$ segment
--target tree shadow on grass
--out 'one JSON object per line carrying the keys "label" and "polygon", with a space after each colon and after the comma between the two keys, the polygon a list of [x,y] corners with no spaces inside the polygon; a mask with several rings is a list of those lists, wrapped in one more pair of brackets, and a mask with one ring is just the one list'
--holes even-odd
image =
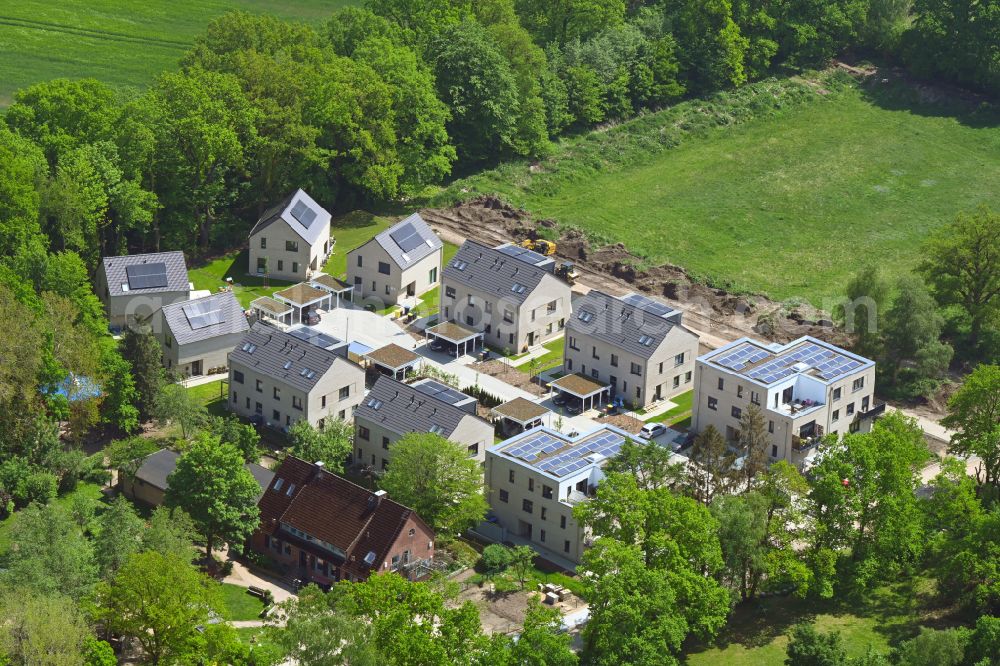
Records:
{"label": "tree shadow on grass", "polygon": [[991,128],[1000,127],[1000,107],[998,101],[945,83],[917,80],[898,68],[880,68],[878,72],[860,84],[859,89],[866,100],[883,109],[895,111],[905,111],[919,116],[953,118],[963,125],[973,128]]}

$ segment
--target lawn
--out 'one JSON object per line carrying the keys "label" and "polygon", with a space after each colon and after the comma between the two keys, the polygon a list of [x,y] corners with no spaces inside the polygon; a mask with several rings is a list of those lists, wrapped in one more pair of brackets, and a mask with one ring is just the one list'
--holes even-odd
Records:
{"label": "lawn", "polygon": [[223,382],[220,378],[220,380],[194,386],[187,388],[188,392],[204,405],[211,416],[224,416],[228,413],[226,401],[226,395],[223,389]]}
{"label": "lawn", "polygon": [[47,79],[94,77],[116,87],[146,87],[163,71],[174,69],[197,35],[204,33],[209,21],[228,11],[235,10],[274,14],[285,19],[299,20],[315,25],[321,24],[339,7],[356,4],[355,0],[62,0],[21,0],[2,3],[0,10],[0,108],[9,105],[15,90]]}
{"label": "lawn", "polygon": [[646,420],[647,423],[665,422],[670,425],[682,420],[686,417],[690,416],[692,409],[694,395],[692,390],[678,395],[670,399],[676,406]]}
{"label": "lawn", "polygon": [[564,337],[560,337],[542,344],[546,350],[546,353],[530,361],[520,364],[519,369],[536,374],[563,364],[564,358]]}
{"label": "lawn", "polygon": [[294,283],[282,280],[266,279],[248,274],[248,252],[244,250],[214,259],[202,266],[189,268],[189,277],[195,289],[216,292],[219,288],[227,285],[225,278],[230,276],[233,280],[233,291],[243,307],[247,308],[252,300],[261,296],[269,296],[275,292]]}
{"label": "lawn", "polygon": [[900,274],[919,262],[919,246],[929,231],[983,201],[1000,209],[1000,115],[900,83],[862,85],[826,76],[809,85],[798,80],[769,81],[704,101],[696,100],[613,127],[559,142],[552,156],[536,165],[519,161],[454,182],[434,200],[441,203],[493,192],[543,218],[553,218],[607,242],[621,242],[651,263],[674,263],[715,284],[767,294],[780,299],[803,298],[821,306],[842,292],[846,280],[860,265],[875,258],[891,274]]}
{"label": "lawn", "polygon": [[790,630],[798,621],[813,621],[821,632],[839,631],[849,656],[854,657],[863,655],[869,647],[884,653],[917,633],[922,623],[939,628],[959,623],[959,618],[941,615],[932,602],[933,580],[919,578],[879,587],[866,594],[850,594],[839,600],[819,601],[800,600],[793,597],[773,597],[738,607],[715,647],[693,646],[687,650],[686,663],[690,666],[725,664],[732,666],[779,666],[783,663]]}
{"label": "lawn", "polygon": [[226,583],[220,583],[220,595],[226,611],[223,619],[233,621],[257,620],[264,608],[264,603],[260,598],[250,595],[244,587]]}
{"label": "lawn", "polygon": [[[79,496],[88,497],[96,501],[102,498],[102,490],[100,486],[96,484],[87,482],[80,482],[73,491],[59,497],[54,500],[55,503],[66,508],[70,508],[75,497]],[[6,552],[10,545],[10,531],[17,512],[0,521],[0,555]]]}
{"label": "lawn", "polygon": [[343,278],[346,274],[346,256],[348,252],[363,244],[394,223],[393,219],[375,215],[365,211],[358,210],[335,218],[331,222],[331,234],[335,240],[333,252],[324,266],[323,271],[335,277]]}

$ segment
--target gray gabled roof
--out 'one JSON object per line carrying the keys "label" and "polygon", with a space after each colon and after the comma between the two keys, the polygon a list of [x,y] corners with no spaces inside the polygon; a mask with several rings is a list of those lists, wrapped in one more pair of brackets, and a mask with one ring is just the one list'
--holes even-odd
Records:
{"label": "gray gabled roof", "polygon": [[[169,449],[162,449],[147,456],[136,474],[136,478],[160,490],[167,490],[167,478],[175,469],[179,454]],[[260,492],[257,496],[258,501],[270,484],[275,473],[255,463],[248,463],[243,466],[252,474],[260,487]]]}
{"label": "gray gabled roof", "polygon": [[[306,242],[311,246],[321,237],[324,228],[328,228],[331,220],[331,214],[302,190],[298,190],[265,212],[252,229],[248,236],[252,237],[276,221],[282,220]],[[300,202],[310,209],[315,212],[315,217],[307,227],[292,215],[292,211]]]}
{"label": "gray gabled roof", "polygon": [[417,212],[413,214],[378,234],[370,242],[376,242],[384,249],[393,261],[400,269],[405,270],[443,247],[443,243]]}
{"label": "gray gabled roof", "polygon": [[[175,341],[181,345],[226,335],[245,332],[250,329],[241,304],[232,292],[227,291],[187,301],[170,304],[162,308],[164,319]],[[218,315],[210,315],[209,323],[199,320],[199,313],[218,312]]]}
{"label": "gray gabled roof", "polygon": [[[181,251],[165,252],[116,256],[103,258],[103,264],[109,295],[113,297],[129,294],[152,294],[156,293],[188,291],[190,286],[185,259]],[[122,285],[129,285],[127,267],[144,264],[152,265],[163,263],[166,276],[166,286],[145,288],[136,288],[129,286],[127,290],[123,289]]]}
{"label": "gray gabled roof", "polygon": [[257,323],[247,333],[229,355],[230,364],[237,363],[308,393],[337,361],[361,368],[336,352],[322,348],[265,324]]}
{"label": "gray gabled roof", "polygon": [[510,299],[516,302],[523,302],[535,289],[549,271],[498,250],[471,240],[466,240],[443,270],[443,279],[473,287],[480,291],[496,294],[498,298]]}
{"label": "gray gabled roof", "polygon": [[[654,354],[669,332],[675,327],[683,328],[680,324],[680,313],[667,306],[643,298],[635,304],[597,290],[591,290],[588,294],[575,299],[573,303],[573,315],[566,320],[566,331],[588,335],[641,358],[648,358]],[[658,304],[659,309],[649,309]]]}
{"label": "gray gabled roof", "polygon": [[464,417],[479,418],[469,412],[446,401],[434,397],[411,386],[385,376],[380,376],[364,400],[355,410],[355,419],[363,419],[384,428],[401,436],[413,432],[435,432],[446,438],[450,437]]}

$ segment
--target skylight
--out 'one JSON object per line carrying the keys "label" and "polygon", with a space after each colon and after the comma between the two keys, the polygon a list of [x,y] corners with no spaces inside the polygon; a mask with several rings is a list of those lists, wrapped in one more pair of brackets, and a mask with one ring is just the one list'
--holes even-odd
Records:
{"label": "skylight", "polygon": [[283,365],[283,369],[287,370],[291,368],[292,364],[292,362],[290,361],[286,361]]}
{"label": "skylight", "polygon": [[250,354],[254,353],[257,348],[255,344],[249,342],[244,344],[241,348],[241,350]]}
{"label": "skylight", "polygon": [[526,287],[519,283],[515,282],[511,288],[511,291],[518,294],[522,294],[526,292]]}
{"label": "skylight", "polygon": [[429,431],[430,432],[436,434],[442,434],[444,431],[442,427],[436,424],[430,426]]}
{"label": "skylight", "polygon": [[367,402],[368,407],[373,408],[371,409],[378,410],[382,406],[383,402],[376,398],[372,398]]}
{"label": "skylight", "polygon": [[467,268],[468,264],[465,260],[455,260],[454,267],[458,270],[463,271]]}
{"label": "skylight", "polygon": [[645,346],[650,346],[653,339],[649,336],[648,335],[644,335],[639,338],[639,343]]}
{"label": "skylight", "polygon": [[590,322],[593,318],[593,313],[588,311],[581,311],[578,316],[579,319],[585,323]]}

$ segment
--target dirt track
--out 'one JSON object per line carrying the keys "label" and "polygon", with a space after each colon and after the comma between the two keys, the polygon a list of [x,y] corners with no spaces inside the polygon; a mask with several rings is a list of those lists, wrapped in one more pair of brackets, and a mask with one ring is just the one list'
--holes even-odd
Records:
{"label": "dirt track", "polygon": [[[760,296],[735,295],[694,281],[682,268],[668,264],[645,268],[643,259],[630,253],[621,243],[594,248],[580,231],[571,229],[560,234],[557,240],[557,259],[574,263],[579,275],[576,290],[598,289],[614,294],[637,291],[654,296],[684,310],[686,325],[701,335],[703,343],[711,348],[745,335],[782,342],[807,334],[839,344],[847,342],[847,335],[833,327],[825,316],[809,308],[789,307]],[[469,237],[493,244],[539,237],[535,225],[547,228],[546,237],[551,237],[556,228],[551,220],[534,221],[526,211],[516,209],[494,197],[480,197],[449,208],[421,210],[421,215],[448,241],[459,244]]]}

